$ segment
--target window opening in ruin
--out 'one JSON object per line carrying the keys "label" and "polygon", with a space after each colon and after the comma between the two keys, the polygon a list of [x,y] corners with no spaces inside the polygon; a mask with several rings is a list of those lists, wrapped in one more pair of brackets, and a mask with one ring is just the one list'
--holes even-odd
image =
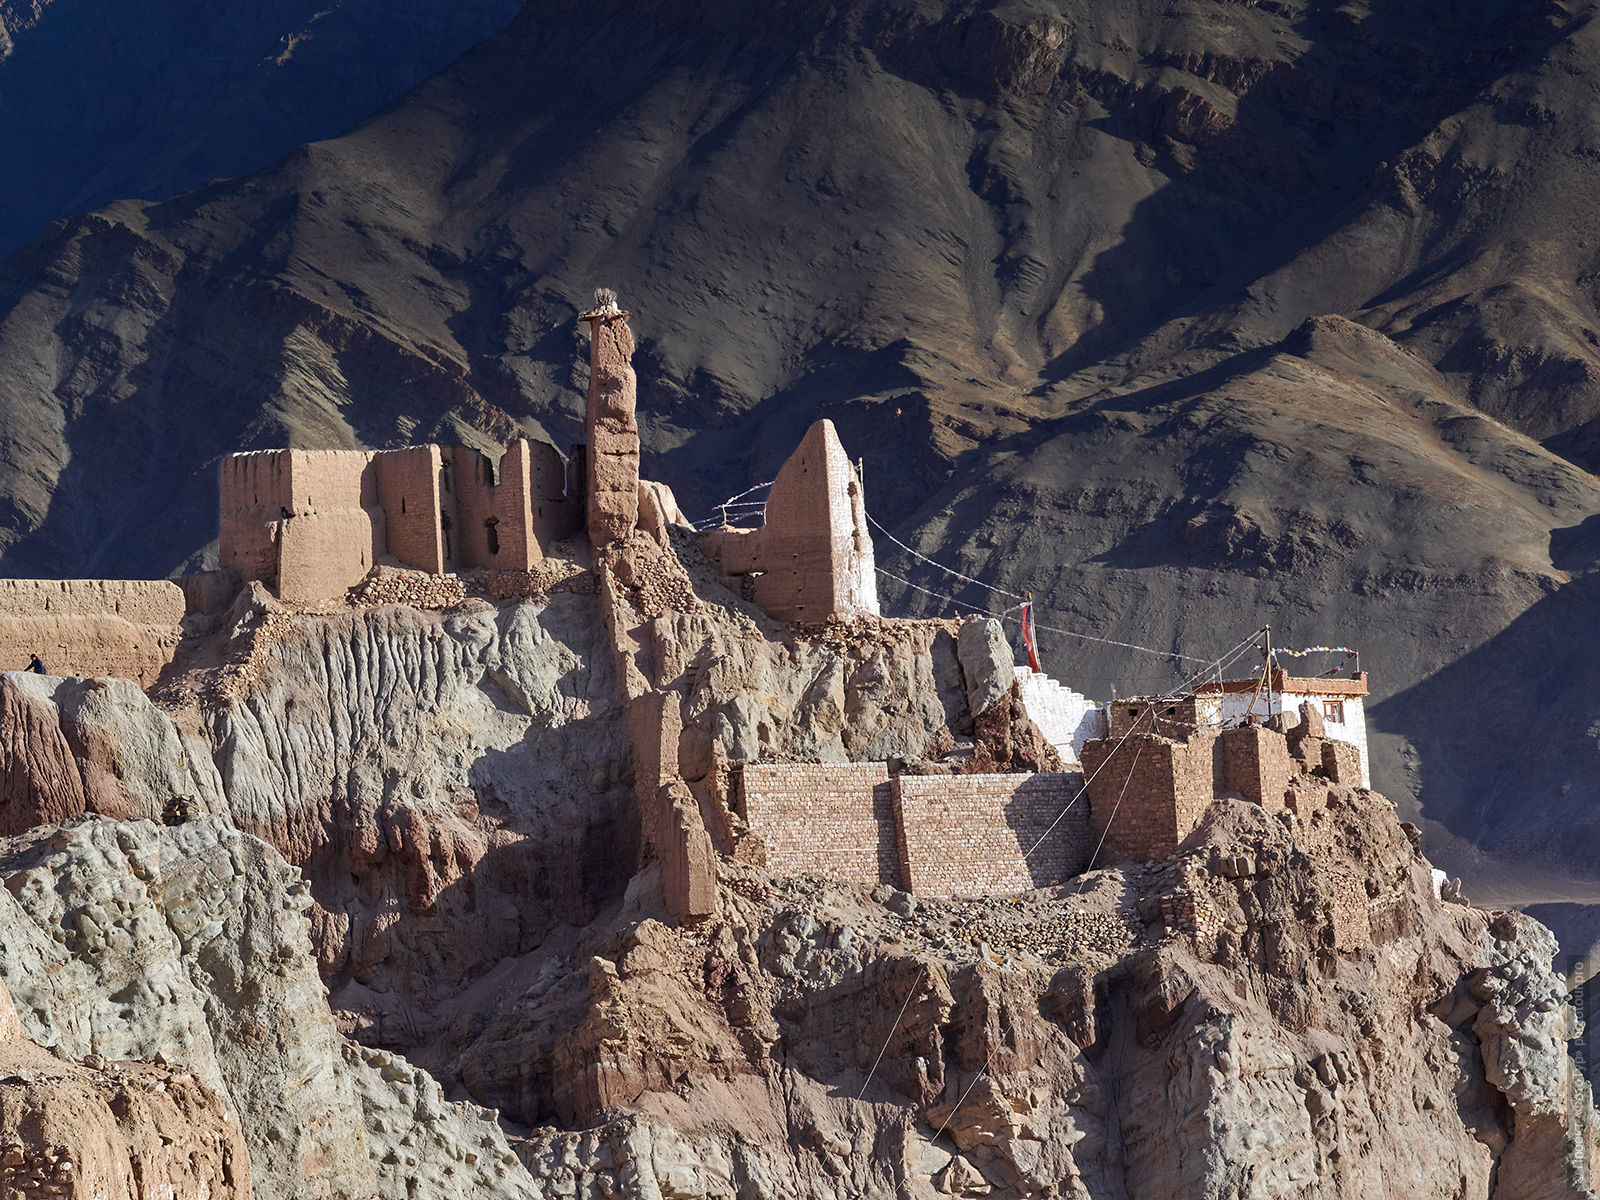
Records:
{"label": "window opening in ruin", "polygon": [[500,548],[497,528],[498,518],[492,516],[485,519],[486,532],[488,553],[492,556],[497,556]]}
{"label": "window opening in ruin", "polygon": [[1324,700],[1323,705],[1323,713],[1324,719],[1338,723],[1344,723],[1344,713],[1343,702],[1338,700]]}
{"label": "window opening in ruin", "polygon": [[407,505],[406,498],[402,495],[401,502],[401,514],[404,515],[407,510]]}
{"label": "window opening in ruin", "polygon": [[1175,706],[1167,706],[1164,710],[1164,716],[1171,717],[1175,715],[1176,711]]}

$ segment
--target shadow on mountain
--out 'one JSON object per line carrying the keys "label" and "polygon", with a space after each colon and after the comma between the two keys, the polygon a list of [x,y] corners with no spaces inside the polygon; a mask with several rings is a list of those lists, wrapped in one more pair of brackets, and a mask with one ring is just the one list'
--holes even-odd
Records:
{"label": "shadow on mountain", "polygon": [[1600,692],[1593,684],[1600,676],[1600,572],[1580,577],[1528,609],[1497,636],[1369,711],[1374,729],[1404,734],[1419,751],[1426,815],[1450,832],[1509,862],[1538,859],[1592,878],[1595,874],[1592,848],[1600,838]]}

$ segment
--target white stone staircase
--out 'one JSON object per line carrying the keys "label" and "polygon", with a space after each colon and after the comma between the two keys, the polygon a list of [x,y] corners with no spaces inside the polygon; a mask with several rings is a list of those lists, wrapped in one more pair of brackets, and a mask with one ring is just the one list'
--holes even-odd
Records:
{"label": "white stone staircase", "polygon": [[1026,666],[1015,667],[1023,703],[1031,719],[1069,767],[1080,766],[1083,746],[1087,739],[1104,736],[1105,712],[1099,705],[1042,672],[1037,672]]}

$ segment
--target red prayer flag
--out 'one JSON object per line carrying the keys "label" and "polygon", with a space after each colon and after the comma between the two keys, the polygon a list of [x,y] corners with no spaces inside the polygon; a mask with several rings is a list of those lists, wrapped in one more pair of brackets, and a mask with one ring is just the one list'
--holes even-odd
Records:
{"label": "red prayer flag", "polygon": [[1024,644],[1030,668],[1035,671],[1043,671],[1039,660],[1030,601],[1022,606],[1022,630]]}

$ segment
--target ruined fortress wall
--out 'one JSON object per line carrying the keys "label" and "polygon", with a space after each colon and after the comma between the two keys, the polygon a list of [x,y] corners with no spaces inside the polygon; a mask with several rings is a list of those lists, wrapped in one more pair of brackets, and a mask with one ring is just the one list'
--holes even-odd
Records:
{"label": "ruined fortress wall", "polygon": [[422,445],[376,454],[374,458],[378,503],[385,513],[387,552],[407,566],[437,574],[448,570],[441,524],[441,490],[442,456],[438,445]]}
{"label": "ruined fortress wall", "polygon": [[308,602],[336,598],[363,579],[386,546],[386,521],[378,504],[377,473],[370,454],[346,451],[291,451],[290,460],[291,519],[283,521],[278,532],[278,595],[284,600]]}
{"label": "ruined fortress wall", "polygon": [[290,451],[264,451],[230,456],[221,461],[219,475],[220,513],[220,566],[237,569],[244,580],[271,580],[277,576],[277,524],[291,511]]}
{"label": "ruined fortress wall", "polygon": [[878,611],[871,541],[867,535],[858,479],[830,420],[815,423],[775,479],[753,547],[756,568],[764,572],[754,579],[752,596],[766,613],[782,620],[818,620],[831,615]]}
{"label": "ruined fortress wall", "polygon": [[627,537],[637,524],[640,445],[635,413],[637,384],[630,358],[636,347],[624,311],[599,310],[580,319],[589,320],[591,341],[590,372],[585,434],[587,464],[585,473],[587,526],[596,549]]}
{"label": "ruined fortress wall", "polygon": [[243,579],[276,580],[279,594],[283,599],[309,601],[337,597],[365,575],[384,545],[384,526],[371,455],[362,452],[281,450],[231,456],[221,467],[221,565],[238,570]]}
{"label": "ruined fortress wall", "polygon": [[179,625],[185,614],[185,601],[181,586],[170,580],[137,581],[0,579],[0,617],[61,616],[86,617],[116,616],[130,623],[168,627]]}
{"label": "ruined fortress wall", "polygon": [[306,603],[337,599],[365,578],[385,546],[385,524],[383,510],[376,508],[301,514],[292,521],[283,523],[279,536],[278,596],[283,600]]}
{"label": "ruined fortress wall", "polygon": [[743,812],[751,828],[766,844],[767,869],[776,875],[810,874],[867,886],[882,882],[900,884],[900,864],[890,778],[886,762],[815,764],[746,764],[742,769]]}
{"label": "ruined fortress wall", "polygon": [[717,529],[701,536],[701,549],[738,591],[737,576],[750,576],[748,594],[763,611],[777,620],[821,620],[830,616],[879,612],[874,557],[858,478],[830,420],[816,422],[777,475],[765,507],[763,525],[757,530]]}
{"label": "ruined fortress wall", "polygon": [[295,450],[286,452],[289,456],[289,508],[291,515],[317,514],[354,509],[369,509],[377,506],[376,472],[372,467],[373,454],[356,451],[321,451]]}
{"label": "ruined fortress wall", "polygon": [[492,555],[486,565],[509,570],[529,570],[543,559],[543,555],[534,533],[533,508],[533,464],[529,441],[517,438],[508,446],[501,459],[499,470],[499,484],[491,497],[492,513],[498,522],[495,528],[498,551]]}
{"label": "ruined fortress wall", "polygon": [[568,470],[552,446],[520,439],[513,442],[498,465],[470,447],[425,445],[384,452],[276,450],[229,456],[220,470],[221,562],[247,580],[274,581],[280,598],[303,601],[331,600],[361,581],[372,565],[387,554],[411,567],[438,574],[464,567],[528,570],[543,560],[542,541],[569,536],[576,527],[582,504],[563,495]]}
{"label": "ruined fortress wall", "polygon": [[460,445],[449,447],[446,452],[451,457],[456,513],[455,561],[463,568],[479,568],[495,565],[495,556],[490,553],[488,520],[496,517],[494,506],[498,469],[496,464],[475,449]]}
{"label": "ruined fortress wall", "polygon": [[541,548],[570,537],[580,529],[582,512],[581,455],[575,454],[571,462],[565,462],[554,446],[544,442],[525,441],[513,444],[523,446],[529,459],[528,474],[530,481],[529,500],[532,518],[532,537]]}
{"label": "ruined fortress wall", "polygon": [[182,589],[172,581],[0,580],[0,670],[25,669],[31,654],[39,654],[52,675],[111,676],[129,678],[148,688],[175,654],[186,606]]}
{"label": "ruined fortress wall", "polygon": [[904,885],[918,895],[952,897],[1015,893],[1063,881],[1084,870],[1093,847],[1086,803],[1071,804],[1083,781],[1078,773],[1040,773],[1028,775],[1007,774],[896,776],[893,789]]}

